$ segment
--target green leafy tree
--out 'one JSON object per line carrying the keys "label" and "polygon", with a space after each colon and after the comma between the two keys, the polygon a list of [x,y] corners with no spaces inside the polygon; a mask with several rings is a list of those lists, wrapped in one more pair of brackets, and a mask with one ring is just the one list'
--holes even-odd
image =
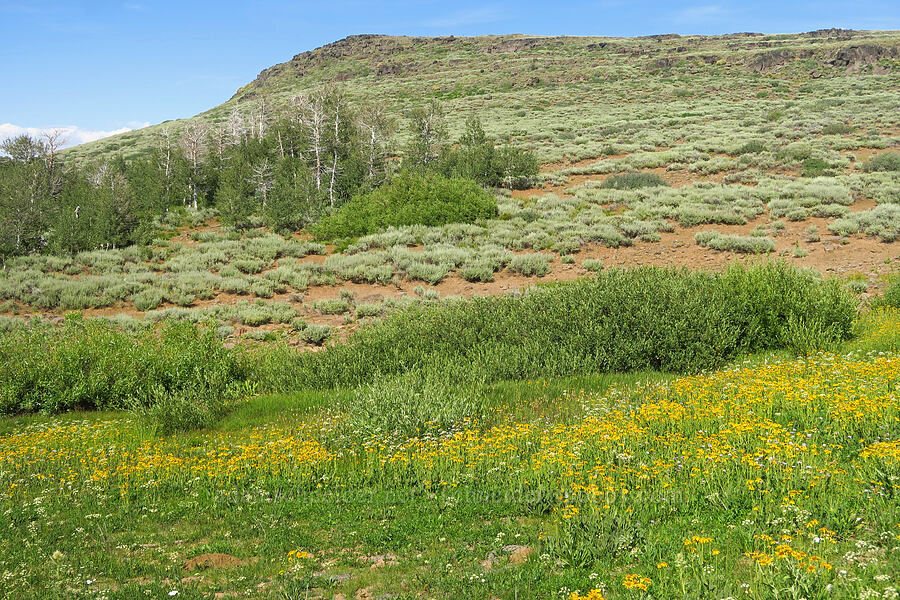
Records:
{"label": "green leafy tree", "polygon": [[264,210],[267,225],[276,231],[285,232],[299,229],[316,220],[325,208],[326,199],[321,191],[316,189],[312,173],[303,159],[288,157],[281,161],[275,174],[272,191]]}
{"label": "green leafy tree", "polygon": [[443,109],[438,101],[433,99],[423,107],[414,108],[410,114],[410,123],[409,127],[410,141],[404,166],[409,167],[427,167],[438,160],[440,156],[447,139],[448,133]]}
{"label": "green leafy tree", "polygon": [[9,156],[0,169],[0,250],[5,256],[42,250],[46,244],[53,207],[54,180],[49,170],[46,158],[46,146],[38,140],[22,135],[5,141],[0,145],[0,149]]}
{"label": "green leafy tree", "polygon": [[215,199],[216,205],[224,221],[235,227],[242,228],[247,227],[250,223],[249,219],[259,208],[251,181],[250,163],[242,153],[236,152],[228,161],[227,165],[221,173]]}

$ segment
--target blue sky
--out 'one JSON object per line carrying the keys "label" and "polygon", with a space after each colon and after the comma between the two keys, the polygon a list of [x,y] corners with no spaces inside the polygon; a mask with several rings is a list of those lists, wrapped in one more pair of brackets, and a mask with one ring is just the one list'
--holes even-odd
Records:
{"label": "blue sky", "polygon": [[900,4],[899,0],[837,1],[760,1],[700,0],[689,2],[655,0],[541,1],[374,1],[332,0],[323,2],[168,0],[95,1],[0,0],[0,39],[3,57],[0,61],[0,138],[26,128],[70,127],[69,138],[78,142],[147,123],[190,116],[224,101],[266,67],[289,59],[295,54],[356,33],[424,35],[471,35],[508,33],[630,36],[660,33],[712,34],[742,31],[795,32],[830,27],[869,29],[900,29]]}

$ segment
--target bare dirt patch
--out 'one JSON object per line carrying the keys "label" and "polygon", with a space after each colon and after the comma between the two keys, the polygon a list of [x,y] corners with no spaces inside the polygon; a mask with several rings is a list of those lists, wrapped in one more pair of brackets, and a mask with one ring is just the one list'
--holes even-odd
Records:
{"label": "bare dirt patch", "polygon": [[198,569],[219,568],[231,568],[235,567],[246,566],[248,562],[231,555],[222,553],[206,553],[193,558],[187,561],[184,566],[184,571],[190,572]]}

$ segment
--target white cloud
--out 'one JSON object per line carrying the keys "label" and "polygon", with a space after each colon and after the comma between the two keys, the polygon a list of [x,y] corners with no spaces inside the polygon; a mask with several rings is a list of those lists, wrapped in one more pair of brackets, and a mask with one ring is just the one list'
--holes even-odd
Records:
{"label": "white cloud", "polygon": [[126,126],[110,131],[102,131],[85,129],[75,126],[65,126],[41,128],[16,126],[10,123],[0,124],[0,140],[25,134],[35,137],[40,137],[42,133],[57,130],[61,132],[62,136],[66,141],[65,148],[93,141],[114,135],[123,133],[149,126],[149,122],[130,121]]}

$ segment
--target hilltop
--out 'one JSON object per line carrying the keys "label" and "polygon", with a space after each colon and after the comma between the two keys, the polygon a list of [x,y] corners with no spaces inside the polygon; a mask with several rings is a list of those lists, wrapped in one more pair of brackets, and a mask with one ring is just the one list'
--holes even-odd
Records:
{"label": "hilltop", "polygon": [[[509,35],[469,37],[412,37],[358,34],[295,56],[291,60],[267,68],[224,103],[190,119],[167,122],[76,147],[66,153],[74,160],[101,160],[119,153],[131,157],[153,146],[153,137],[166,127],[176,132],[192,121],[222,125],[233,110],[248,112],[261,101],[275,106],[293,96],[329,84],[339,85],[355,99],[377,99],[398,114],[432,97],[444,101],[460,128],[465,112],[473,110],[488,111],[504,121],[495,124],[492,133],[529,146],[529,135],[541,134],[544,130],[510,117],[522,117],[521,111],[547,111],[547,93],[560,93],[553,104],[658,102],[658,86],[693,80],[692,87],[714,94],[725,91],[709,80],[724,77],[745,91],[766,89],[773,80],[796,83],[851,76],[896,74],[900,63],[900,32],[829,29],[799,34],[738,33],[720,36],[685,36],[670,34],[631,38]],[[578,131],[578,123],[540,119],[541,125]],[[514,104],[517,112],[506,114]]]}

